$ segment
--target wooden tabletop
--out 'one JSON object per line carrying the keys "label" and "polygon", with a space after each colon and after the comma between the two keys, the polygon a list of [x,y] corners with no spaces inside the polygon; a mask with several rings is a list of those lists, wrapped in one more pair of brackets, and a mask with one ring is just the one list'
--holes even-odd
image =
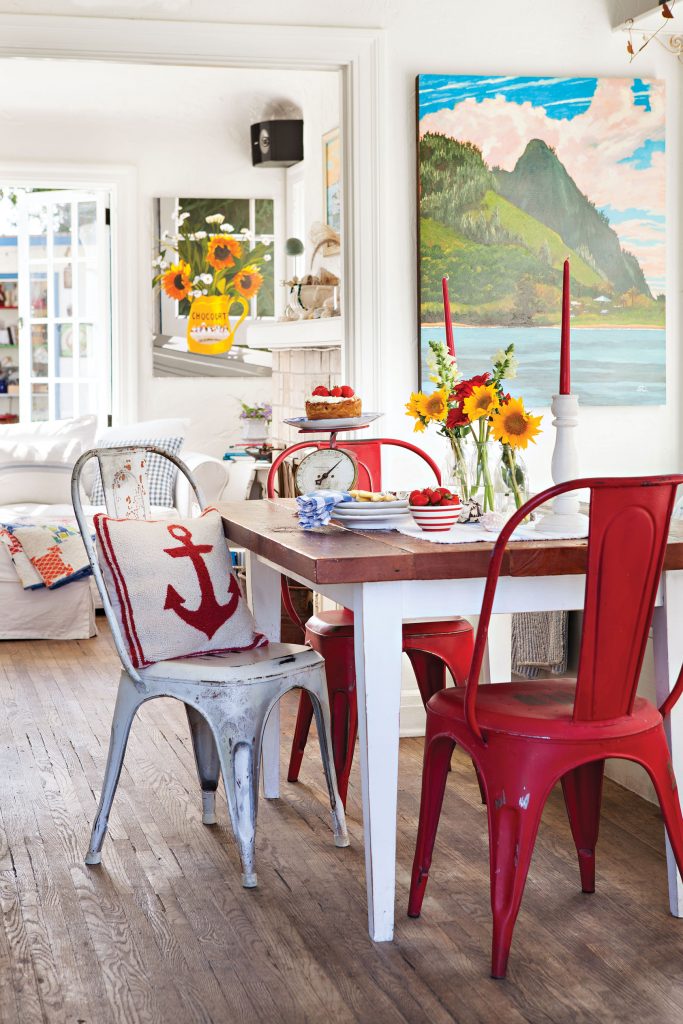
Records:
{"label": "wooden tabletop", "polygon": [[[480,542],[454,545],[436,544],[393,532],[365,532],[334,525],[306,532],[297,525],[294,499],[261,500],[221,503],[216,506],[223,517],[226,535],[234,546],[246,547],[281,567],[314,583],[346,583],[417,579],[476,578],[486,576],[492,544]],[[582,540],[512,542],[508,547],[500,575],[521,576],[537,576],[579,574],[585,571],[587,542]],[[664,569],[683,569],[683,524],[677,520],[672,526]]]}

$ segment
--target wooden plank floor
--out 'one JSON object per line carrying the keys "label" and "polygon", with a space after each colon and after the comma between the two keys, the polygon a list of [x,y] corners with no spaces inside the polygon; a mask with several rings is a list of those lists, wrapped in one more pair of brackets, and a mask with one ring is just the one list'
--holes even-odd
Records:
{"label": "wooden plank floor", "polygon": [[[103,772],[119,665],[105,630],[96,641],[0,644],[0,916],[0,1022],[223,1024],[234,1021],[445,1024],[543,1022],[680,1022],[683,1018],[683,922],[669,916],[661,823],[656,808],[606,781],[596,896],[583,896],[560,793],[553,794],[545,813],[514,940],[508,981],[495,983],[488,976],[490,932],[486,823],[471,765],[456,755],[422,919],[412,922],[405,914],[419,796],[421,741],[402,741],[399,807],[397,929],[395,943],[375,945],[367,938],[358,775],[352,777],[349,805],[350,849],[336,850],[329,831],[318,759],[311,747],[299,786],[284,783],[281,801],[261,802],[258,847],[259,889],[243,891],[222,796],[219,827],[204,827],[183,707],[169,700],[144,706],[133,732],[100,868],[86,868],[83,859]],[[291,732],[293,701],[284,711],[284,736]]]}

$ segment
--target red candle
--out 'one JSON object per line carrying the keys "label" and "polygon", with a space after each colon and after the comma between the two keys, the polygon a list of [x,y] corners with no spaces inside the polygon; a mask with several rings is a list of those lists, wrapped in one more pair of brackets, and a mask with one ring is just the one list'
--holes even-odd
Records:
{"label": "red candle", "polygon": [[570,267],[569,260],[565,260],[563,272],[562,315],[561,332],[560,373],[559,394],[571,394],[570,377]]}
{"label": "red candle", "polygon": [[451,356],[455,357],[455,352],[452,321],[448,287],[448,276],[442,277],[442,286],[444,310],[446,337],[448,351]]}

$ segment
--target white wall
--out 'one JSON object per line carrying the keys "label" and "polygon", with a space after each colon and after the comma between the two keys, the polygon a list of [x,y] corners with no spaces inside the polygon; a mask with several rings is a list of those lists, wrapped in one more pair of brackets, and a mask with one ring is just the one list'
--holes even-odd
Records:
{"label": "white wall", "polygon": [[[254,168],[251,163],[249,127],[273,98],[286,98],[302,107],[306,126],[306,146],[314,166],[310,183],[318,189],[310,203],[318,210],[322,207],[321,133],[323,102],[326,110],[336,102],[338,77],[335,73],[156,67],[20,59],[0,61],[0,116],[4,154],[14,161],[130,164],[136,168],[138,183],[138,249],[130,257],[139,261],[141,287],[137,345],[139,360],[139,417],[147,419],[181,414],[192,421],[188,445],[221,457],[227,445],[239,440],[239,400],[271,400],[271,378],[256,380],[154,378],[152,374],[152,323],[151,260],[153,252],[153,197],[158,196],[250,196],[275,198],[284,228],[284,169]],[[276,265],[276,289],[284,270]]]}

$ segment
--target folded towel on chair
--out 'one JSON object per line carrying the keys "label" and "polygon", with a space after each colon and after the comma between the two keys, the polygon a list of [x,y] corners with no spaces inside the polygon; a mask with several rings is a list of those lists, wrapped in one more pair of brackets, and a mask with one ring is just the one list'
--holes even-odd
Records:
{"label": "folded towel on chair", "polygon": [[297,497],[299,524],[303,529],[309,529],[328,524],[335,505],[352,500],[348,492],[328,490],[321,490]]}
{"label": "folded towel on chair", "polygon": [[566,672],[567,662],[568,612],[530,612],[514,614],[512,618],[512,671],[527,678],[532,679],[547,673],[561,675]]}

